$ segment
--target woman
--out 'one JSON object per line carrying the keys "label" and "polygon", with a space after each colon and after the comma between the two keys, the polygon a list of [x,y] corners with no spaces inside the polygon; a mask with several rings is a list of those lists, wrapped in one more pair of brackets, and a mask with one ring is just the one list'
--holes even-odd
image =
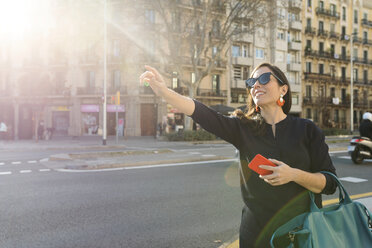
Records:
{"label": "woman", "polygon": [[[155,68],[146,66],[147,71],[140,76],[140,83],[148,82],[156,94],[163,97],[166,101],[182,112],[189,116],[203,128],[232,144],[239,150],[242,164],[240,173],[242,197],[245,204],[242,213],[239,242],[241,248],[252,247],[269,247],[270,237],[277,228],[292,218],[308,210],[310,200],[307,190],[316,193],[316,203],[320,208],[322,204],[320,193],[333,194],[337,186],[332,178],[327,175],[320,173],[320,171],[329,171],[335,174],[335,169],[329,156],[322,132],[309,120],[293,117],[288,115],[291,105],[291,94],[288,82],[283,72],[277,67],[268,63],[263,63],[254,69],[250,77],[246,82],[248,98],[248,112],[236,111],[233,117],[224,116],[197,101],[178,94],[167,87],[162,77]],[[259,167],[273,171],[270,175],[260,176],[248,168],[247,164],[256,154],[261,154],[277,165],[276,167],[262,165]]]}

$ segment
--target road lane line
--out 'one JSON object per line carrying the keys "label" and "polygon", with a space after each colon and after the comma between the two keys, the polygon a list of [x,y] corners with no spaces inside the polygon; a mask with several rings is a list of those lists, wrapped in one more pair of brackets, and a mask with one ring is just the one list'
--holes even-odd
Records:
{"label": "road lane line", "polygon": [[0,165],[5,165],[5,163],[1,162]]}
{"label": "road lane line", "polygon": [[128,170],[133,169],[138,169],[153,168],[164,167],[179,166],[191,164],[199,164],[214,163],[225,162],[229,162],[238,161],[238,159],[226,159],[224,160],[214,160],[195,162],[177,163],[165,164],[151,165],[143,166],[139,166],[125,167],[124,169]]}
{"label": "road lane line", "polygon": [[[356,199],[363,198],[367,197],[372,196],[372,192],[369,192],[365,193],[353,195],[350,196],[351,199]],[[323,206],[325,206],[337,203],[339,202],[339,198],[334,198],[336,199],[332,199],[323,201]]]}
{"label": "road lane line", "polygon": [[105,169],[100,169],[88,170],[90,169],[84,170],[68,169],[55,169],[55,171],[62,172],[75,172],[79,173],[84,172],[99,172],[114,171],[123,170],[126,168],[109,168]]}
{"label": "road lane line", "polygon": [[4,172],[0,172],[0,175],[8,175],[13,173],[9,171],[8,171]]}
{"label": "road lane line", "polygon": [[29,170],[22,170],[18,172],[22,173],[31,173],[33,171]]}
{"label": "road lane line", "polygon": [[15,161],[17,162],[13,162],[10,164],[17,165],[22,163],[19,161]]}
{"label": "road lane line", "polygon": [[39,169],[40,172],[46,172],[51,171],[51,169]]}
{"label": "road lane line", "polygon": [[26,161],[31,164],[36,163],[38,162],[35,160],[31,160],[33,161]]}
{"label": "road lane line", "polygon": [[343,178],[339,178],[339,180],[350,182],[355,183],[365,182],[369,180],[360,178],[353,177],[341,177]]}

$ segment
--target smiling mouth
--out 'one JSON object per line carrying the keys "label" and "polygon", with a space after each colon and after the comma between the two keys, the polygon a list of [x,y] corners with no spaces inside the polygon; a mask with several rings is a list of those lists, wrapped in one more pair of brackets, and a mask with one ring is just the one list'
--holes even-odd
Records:
{"label": "smiling mouth", "polygon": [[255,98],[256,97],[260,96],[264,94],[263,92],[259,92],[255,94]]}

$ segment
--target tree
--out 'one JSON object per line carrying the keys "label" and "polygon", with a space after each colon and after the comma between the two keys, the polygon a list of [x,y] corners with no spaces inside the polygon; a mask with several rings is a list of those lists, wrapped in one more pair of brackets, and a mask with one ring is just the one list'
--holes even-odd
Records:
{"label": "tree", "polygon": [[[217,69],[222,70],[226,69],[228,53],[231,46],[231,40],[240,35],[255,33],[259,28],[266,29],[268,24],[272,23],[277,20],[276,7],[277,1],[268,0],[152,0],[137,1],[144,10],[143,18],[148,31],[147,41],[156,43],[156,55],[148,55],[151,61],[160,62],[159,68],[164,75],[169,78],[177,77],[178,82],[187,88],[186,92],[192,99],[196,96],[201,82],[206,77],[211,74]],[[190,128],[190,123],[186,123],[186,128]],[[193,74],[193,82],[190,80]]]}

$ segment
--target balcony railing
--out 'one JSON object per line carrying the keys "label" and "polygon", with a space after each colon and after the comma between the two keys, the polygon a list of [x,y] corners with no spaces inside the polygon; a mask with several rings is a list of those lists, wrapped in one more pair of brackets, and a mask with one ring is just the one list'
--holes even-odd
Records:
{"label": "balcony railing", "polygon": [[182,95],[188,96],[189,94],[189,89],[186,87],[176,87],[178,88],[173,88],[174,91]]}
{"label": "balcony railing", "polygon": [[103,89],[100,87],[77,87],[77,95],[101,95],[103,93]]}
{"label": "balcony railing", "polygon": [[322,8],[317,7],[316,10],[316,14],[319,15],[320,15],[332,18],[338,19],[339,17],[339,12],[333,11],[328,9]]}
{"label": "balcony railing", "polygon": [[347,56],[343,54],[340,55],[333,52],[322,51],[318,51],[310,49],[306,48],[308,49],[305,49],[305,56],[309,56],[317,58],[324,58],[338,61],[342,61],[349,62],[350,60],[350,56]]}
{"label": "balcony railing", "polygon": [[329,38],[332,39],[339,39],[340,38],[340,34],[333,31],[330,31],[329,34]]}
{"label": "balcony railing", "polygon": [[311,27],[306,27],[305,30],[305,34],[311,35],[315,35],[316,33],[316,29]]}
{"label": "balcony railing", "polygon": [[198,88],[197,93],[198,96],[213,97],[226,97],[227,95],[227,90],[218,90],[206,89],[202,89]]}
{"label": "balcony railing", "polygon": [[305,79],[306,80],[325,80],[329,81],[331,78],[331,74],[320,73],[316,73],[306,72],[304,73]]}
{"label": "balcony railing", "polygon": [[372,25],[372,21],[370,21],[366,19],[363,18],[362,21],[362,26],[370,27],[371,29]]}
{"label": "balcony railing", "polygon": [[324,37],[328,37],[328,31],[326,31],[322,29],[318,29],[317,36]]}

